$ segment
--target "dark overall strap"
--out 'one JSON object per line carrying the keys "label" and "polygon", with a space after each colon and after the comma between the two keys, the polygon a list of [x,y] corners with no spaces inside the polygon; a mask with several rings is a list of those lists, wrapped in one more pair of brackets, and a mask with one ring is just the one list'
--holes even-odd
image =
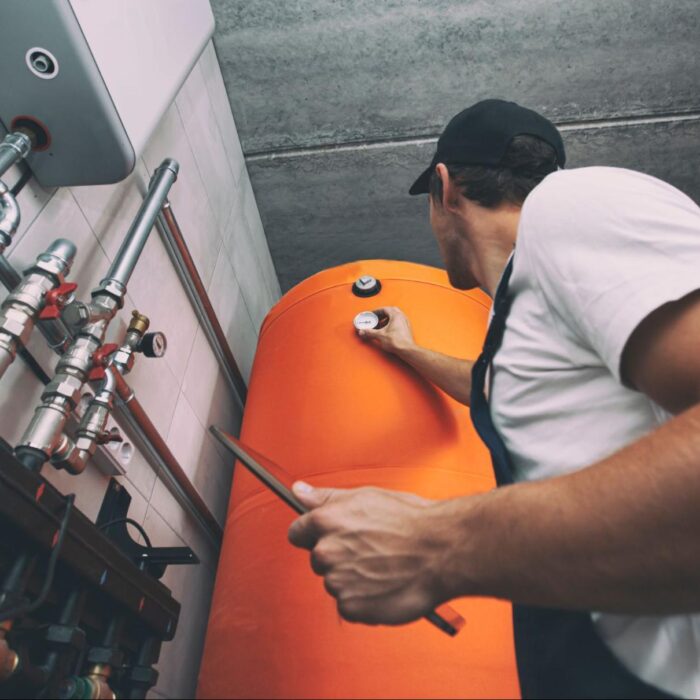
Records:
{"label": "dark overall strap", "polygon": [[[515,645],[521,689],[524,698],[669,698],[673,697],[645,683],[625,669],[598,635],[592,620],[590,613],[550,609],[530,606],[513,605]],[[508,451],[494,425],[485,392],[487,371],[502,341],[512,299],[507,292],[514,262],[512,257],[503,274],[494,299],[494,312],[481,355],[473,366],[470,405],[471,417],[477,432],[490,451],[497,483],[500,487],[514,482],[513,469]]]}

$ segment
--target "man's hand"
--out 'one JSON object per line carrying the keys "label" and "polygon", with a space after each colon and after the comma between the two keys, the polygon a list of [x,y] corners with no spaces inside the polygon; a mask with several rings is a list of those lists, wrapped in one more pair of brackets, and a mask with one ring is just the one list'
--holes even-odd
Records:
{"label": "man's hand", "polygon": [[435,528],[431,514],[433,502],[411,494],[368,488],[348,490],[319,488],[315,489],[302,482],[294,484],[294,493],[311,510],[291,524],[288,535],[291,544],[311,551],[311,565],[315,573],[323,577],[326,590],[336,598],[339,612],[346,620],[371,624],[401,624],[418,619],[442,602],[438,577],[442,553],[439,540],[440,528]]}
{"label": "man's hand", "polygon": [[399,354],[415,346],[413,335],[409,319],[399,307],[384,307],[373,311],[379,318],[383,325],[376,329],[358,330],[358,335],[364,340],[373,341],[387,353]]}
{"label": "man's hand", "polygon": [[358,335],[365,341],[371,341],[384,351],[395,355],[411,366],[428,381],[435,385],[464,405],[469,405],[471,386],[471,373],[473,361],[456,358],[422,347],[416,344],[408,317],[397,307],[385,307],[374,311],[384,324],[379,329],[358,331]]}

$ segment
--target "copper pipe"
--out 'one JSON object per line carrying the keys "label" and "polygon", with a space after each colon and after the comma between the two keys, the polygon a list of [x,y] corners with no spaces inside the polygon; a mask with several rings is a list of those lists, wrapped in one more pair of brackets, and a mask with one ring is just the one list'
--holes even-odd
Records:
{"label": "copper pipe", "polygon": [[208,295],[172,210],[170,203],[166,200],[163,205],[159,217],[161,228],[167,247],[175,259],[176,267],[184,278],[182,281],[205,330],[210,330],[214,338],[209,337],[213,349],[238,394],[242,404],[245,403],[247,392],[246,384]]}
{"label": "copper pipe", "polygon": [[220,524],[216,519],[151,421],[121,373],[112,366],[107,369],[113,372],[116,382],[116,392],[123,404],[127,413],[136,424],[158,454],[178,488],[183,492],[201,519],[220,544],[223,537],[223,531]]}

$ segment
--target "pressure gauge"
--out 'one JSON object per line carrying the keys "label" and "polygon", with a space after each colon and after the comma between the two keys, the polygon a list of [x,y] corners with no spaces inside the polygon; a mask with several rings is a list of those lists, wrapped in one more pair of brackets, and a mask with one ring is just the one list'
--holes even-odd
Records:
{"label": "pressure gauge", "polygon": [[164,356],[167,348],[167,340],[165,334],[161,332],[153,332],[151,333],[146,333],[139,344],[139,349],[145,356],[159,358]]}
{"label": "pressure gauge", "polygon": [[371,330],[377,328],[379,325],[379,316],[375,313],[371,311],[363,311],[356,315],[354,319],[354,325],[357,330]]}

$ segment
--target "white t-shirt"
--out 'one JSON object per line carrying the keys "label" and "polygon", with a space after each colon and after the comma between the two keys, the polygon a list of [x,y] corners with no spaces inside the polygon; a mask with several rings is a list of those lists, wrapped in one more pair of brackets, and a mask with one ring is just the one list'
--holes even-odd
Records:
{"label": "white t-shirt", "polygon": [[[672,417],[643,394],[626,388],[620,383],[620,361],[625,344],[638,324],[656,308],[700,288],[700,208],[674,187],[644,174],[617,168],[594,167],[553,172],[529,195],[523,207],[510,286],[514,296],[502,344],[492,367],[491,404],[493,420],[512,456],[517,480],[532,480],[563,474],[591,465],[651,431]],[[597,629],[623,664],[643,680],[680,696],[700,697],[700,615],[643,617],[593,613]]]}

